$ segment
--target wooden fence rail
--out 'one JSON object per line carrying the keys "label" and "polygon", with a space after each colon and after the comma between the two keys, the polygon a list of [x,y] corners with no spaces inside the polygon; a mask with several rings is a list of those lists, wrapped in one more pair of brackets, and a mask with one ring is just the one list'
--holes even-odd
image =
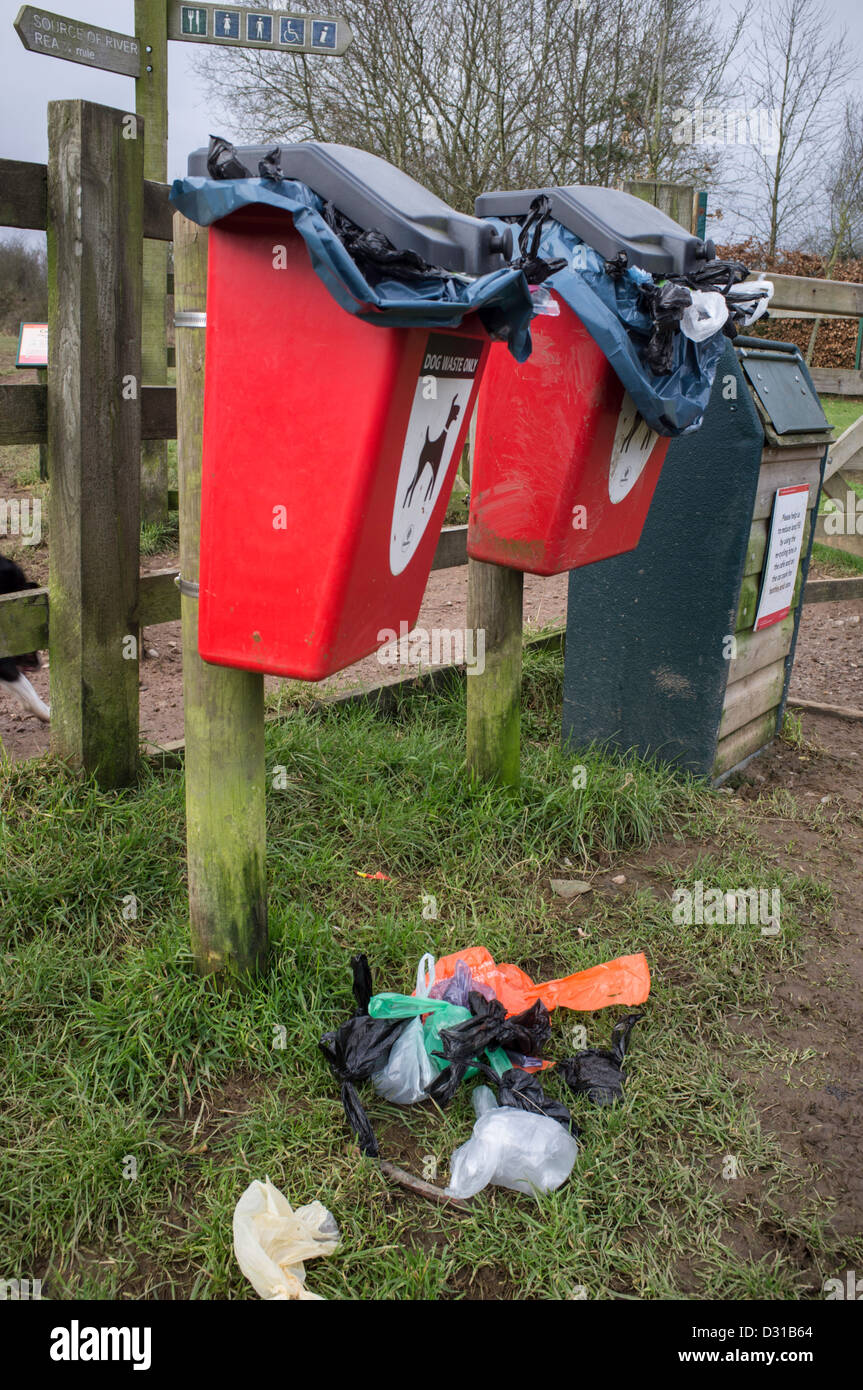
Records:
{"label": "wooden fence rail", "polygon": [[[48,165],[0,158],[0,226],[19,229],[46,230],[48,222],[47,205],[47,183]],[[170,242],[173,237],[173,210],[169,201],[170,185],[143,178],[143,234],[145,238]],[[126,120],[135,119],[126,113],[118,113]]]}

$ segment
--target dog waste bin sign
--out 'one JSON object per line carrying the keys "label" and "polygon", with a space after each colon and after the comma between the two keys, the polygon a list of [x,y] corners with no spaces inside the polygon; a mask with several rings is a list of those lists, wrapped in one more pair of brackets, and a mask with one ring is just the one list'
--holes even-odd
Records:
{"label": "dog waste bin sign", "polygon": [[432,515],[449,469],[483,353],[483,343],[460,337],[433,333],[429,338],[417,383],[406,433],[397,486],[390,547],[390,569],[394,576],[402,573],[414,555]]}

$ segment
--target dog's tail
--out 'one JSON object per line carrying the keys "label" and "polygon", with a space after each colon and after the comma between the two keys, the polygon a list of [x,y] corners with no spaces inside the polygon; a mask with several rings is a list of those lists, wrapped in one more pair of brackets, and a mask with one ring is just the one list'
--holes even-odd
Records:
{"label": "dog's tail", "polygon": [[32,714],[45,723],[50,722],[50,709],[44,704],[27,678],[20,671],[16,679],[10,680],[4,679],[0,680],[0,687],[5,688]]}

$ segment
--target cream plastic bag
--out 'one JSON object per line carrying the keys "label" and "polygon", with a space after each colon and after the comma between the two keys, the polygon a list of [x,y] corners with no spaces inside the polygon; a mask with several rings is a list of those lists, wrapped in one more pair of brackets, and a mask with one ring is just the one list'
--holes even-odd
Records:
{"label": "cream plastic bag", "polygon": [[314,1294],[305,1287],[304,1260],[333,1253],[339,1242],[339,1232],[334,1219],[327,1209],[317,1201],[294,1211],[283,1194],[267,1180],[253,1182],[243,1193],[235,1208],[233,1218],[234,1252],[241,1270],[261,1298],[268,1300],[321,1300],[321,1296]]}

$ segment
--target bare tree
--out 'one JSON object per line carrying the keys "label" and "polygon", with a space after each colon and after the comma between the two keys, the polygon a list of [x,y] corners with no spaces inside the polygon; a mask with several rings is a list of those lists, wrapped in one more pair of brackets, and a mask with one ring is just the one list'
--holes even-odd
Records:
{"label": "bare tree", "polygon": [[842,123],[840,141],[834,166],[826,181],[829,228],[825,272],[828,277],[839,259],[859,257],[863,252],[863,100],[857,98],[847,100]]}
{"label": "bare tree", "polygon": [[[859,253],[863,232],[863,101],[850,99],[846,102],[837,156],[823,184],[823,199],[827,209],[826,226],[821,218],[812,242],[823,255],[824,278],[831,278],[837,262],[844,256],[854,257]],[[813,321],[805,358],[807,364],[811,365],[822,320],[817,318]]]}
{"label": "bare tree", "polygon": [[781,240],[799,235],[823,191],[815,172],[829,153],[845,84],[856,66],[844,29],[836,38],[826,30],[821,0],[771,0],[764,13],[757,42],[749,60],[755,102],[768,117],[771,138],[751,145],[752,170],[745,180],[749,195],[740,211],[772,258]]}
{"label": "bare tree", "polygon": [[730,37],[719,32],[710,0],[345,0],[341,6],[357,38],[341,60],[240,49],[206,51],[198,61],[211,94],[246,138],[270,140],[326,139],[367,148],[409,172],[455,206],[470,210],[477,192],[497,187],[580,182],[615,184],[632,177],[677,178],[710,175],[702,152],[673,143],[671,108],[717,96],[741,26],[732,24]]}

